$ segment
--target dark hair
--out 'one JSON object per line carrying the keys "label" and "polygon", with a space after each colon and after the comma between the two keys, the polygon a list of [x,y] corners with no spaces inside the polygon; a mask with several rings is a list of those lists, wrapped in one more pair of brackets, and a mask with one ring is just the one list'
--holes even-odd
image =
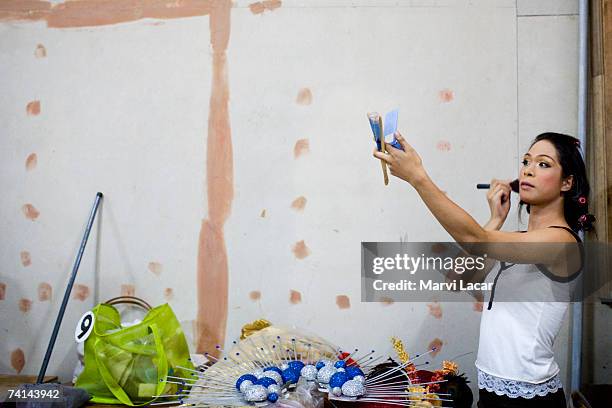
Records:
{"label": "dark hair", "polygon": [[[530,148],[539,141],[545,140],[553,144],[556,150],[562,170],[562,177],[565,178],[573,174],[573,181],[571,189],[562,193],[564,196],[564,213],[565,219],[571,229],[577,232],[581,230],[586,231],[594,230],[595,217],[588,212],[588,200],[590,191],[590,187],[587,179],[585,163],[580,152],[580,141],[569,135],[551,132],[546,132],[537,136],[531,144]],[[530,213],[530,205],[526,204],[527,213]],[[520,210],[525,203],[522,200],[520,203]]]}

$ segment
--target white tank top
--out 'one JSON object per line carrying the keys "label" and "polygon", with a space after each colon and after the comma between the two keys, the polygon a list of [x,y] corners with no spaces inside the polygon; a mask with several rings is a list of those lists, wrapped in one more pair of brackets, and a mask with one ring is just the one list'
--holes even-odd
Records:
{"label": "white tank top", "polygon": [[[538,299],[555,299],[554,293],[562,286],[570,293],[576,280],[568,282],[555,281],[544,274],[538,266],[530,264],[511,264],[497,262],[484,281],[494,283],[493,290],[486,296],[481,321],[478,353],[475,365],[481,371],[500,378],[537,384],[553,378],[560,370],[554,359],[553,345],[561,327],[569,304],[561,301],[495,301],[495,299],[511,299],[524,290],[533,293],[538,293]],[[579,237],[571,229],[570,231],[580,243]]]}

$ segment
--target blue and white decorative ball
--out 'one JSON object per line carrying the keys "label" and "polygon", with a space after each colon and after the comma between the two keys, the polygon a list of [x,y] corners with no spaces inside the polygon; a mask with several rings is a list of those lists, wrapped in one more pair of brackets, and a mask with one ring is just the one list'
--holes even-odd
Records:
{"label": "blue and white decorative ball", "polygon": [[336,372],[336,373],[332,375],[329,381],[329,385],[332,389],[338,387],[342,387],[342,386],[345,382],[349,381],[348,375],[344,372]]}
{"label": "blue and white decorative ball", "polygon": [[300,372],[295,372],[297,371],[290,369],[292,368],[288,368],[282,371],[282,378],[285,383],[289,383],[296,384],[298,381],[300,376]]}
{"label": "blue and white decorative ball", "polygon": [[300,371],[305,365],[302,361],[296,360],[292,361],[291,360],[288,364],[289,368],[290,368],[298,372],[300,372]]}
{"label": "blue and white decorative ball", "polygon": [[236,387],[239,391],[241,388],[241,384],[245,381],[249,381],[252,383],[256,381],[257,381],[257,377],[251,374],[247,374],[240,376],[236,382]]}
{"label": "blue and white decorative ball", "polygon": [[283,384],[282,373],[282,371],[279,375],[279,373],[275,371],[270,370],[268,371],[264,371],[265,373],[265,377],[263,378],[270,378],[276,381],[276,384],[281,385]]}
{"label": "blue and white decorative ball", "polygon": [[324,384],[328,384],[332,376],[333,375],[337,372],[336,368],[330,365],[326,365],[318,371],[317,377],[317,381],[320,383]]}
{"label": "blue and white decorative ball", "polygon": [[316,365],[317,370],[319,370],[325,366],[330,365],[332,365],[332,361],[326,359],[322,359],[317,362]]}
{"label": "blue and white decorative ball", "polygon": [[241,382],[239,387],[240,392],[244,393],[247,387],[249,387],[253,385],[253,382],[249,380],[245,380]]}
{"label": "blue and white decorative ball", "polygon": [[361,396],[365,394],[365,388],[364,384],[355,380],[350,380],[345,382],[341,389],[342,389],[342,394],[346,396],[353,397],[357,397]]}
{"label": "blue and white decorative ball", "polygon": [[345,369],[350,379],[352,379],[356,376],[361,375],[359,376],[364,376],[364,374],[362,370],[358,367],[354,366],[349,366]]}
{"label": "blue and white decorative ball", "polygon": [[250,402],[258,402],[265,401],[268,397],[267,389],[264,386],[256,384],[246,388],[244,395],[246,400]]}
{"label": "blue and white decorative ball", "polygon": [[300,372],[301,376],[305,378],[308,381],[312,381],[316,380],[317,374],[317,368],[313,365],[305,365],[301,370]]}
{"label": "blue and white decorative ball", "polygon": [[267,389],[268,393],[275,393],[279,396],[282,392],[282,390],[280,386],[275,384],[269,385]]}
{"label": "blue and white decorative ball", "polygon": [[269,377],[260,377],[254,384],[261,385],[267,388],[269,386],[273,384],[277,384],[277,381]]}

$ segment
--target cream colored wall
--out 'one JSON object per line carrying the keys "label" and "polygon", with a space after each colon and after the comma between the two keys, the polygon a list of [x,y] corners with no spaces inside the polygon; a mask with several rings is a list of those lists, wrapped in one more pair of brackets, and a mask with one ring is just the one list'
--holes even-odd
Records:
{"label": "cream colored wall", "polygon": [[[400,130],[420,153],[431,176],[449,196],[484,224],[488,211],[484,192],[474,191],[474,183],[516,175],[518,159],[532,137],[544,129],[576,133],[577,17],[544,1],[538,7],[515,1],[284,1],[281,7],[254,15],[247,1],[237,1],[231,13],[231,35],[227,54],[234,167],[234,197],[231,214],[225,226],[230,285],[227,342],[238,336],[242,325],[262,316],[278,324],[306,327],[344,347],[364,347],[391,353],[389,336],[401,336],[410,352],[422,352],[436,337],[444,344],[434,363],[472,351],[457,361],[476,387],[474,363],[480,314],[473,303],[440,303],[441,318],[432,316],[439,306],[422,303],[360,304],[360,241],[429,241],[450,239],[409,186],[395,179],[385,188],[378,163],[371,158],[372,140],[365,112],[400,107]],[[26,356],[22,373],[37,373],[95,191],[106,193],[100,217],[76,280],[91,289],[84,301],[71,299],[49,371],[68,379],[76,360],[72,336],[75,322],[88,308],[133,286],[136,294],[155,304],[168,299],[191,339],[196,310],[196,264],[199,225],[206,212],[206,148],[211,75],[209,20],[208,16],[169,20],[146,20],[98,27],[53,29],[42,23],[0,22],[0,71],[4,97],[0,99],[1,136],[0,217],[4,237],[0,252],[0,281],[7,286],[0,304],[0,373],[14,373],[10,353],[20,348]],[[557,343],[557,359],[567,377],[567,325]],[[47,281],[54,289],[51,301],[38,301],[38,285]],[[311,255],[297,260],[291,246],[303,239]],[[309,152],[296,158],[293,149],[299,139],[309,139]],[[21,208],[29,202],[41,213],[33,222],[26,218]],[[297,103],[298,92],[308,87],[313,97],[310,104]],[[28,116],[25,105],[40,100],[40,114]],[[291,208],[291,202],[302,195],[308,201],[301,212]],[[348,296],[350,308],[339,308],[336,296]],[[19,311],[21,298],[33,301],[29,312]],[[26,170],[26,157],[37,154],[37,165]],[[518,225],[515,213],[504,228],[514,230]],[[291,290],[301,293],[301,303],[290,302]],[[38,43],[46,48],[46,57],[34,56]],[[30,253],[31,265],[24,266],[19,253]],[[453,100],[445,102],[440,94],[452,90]]]}

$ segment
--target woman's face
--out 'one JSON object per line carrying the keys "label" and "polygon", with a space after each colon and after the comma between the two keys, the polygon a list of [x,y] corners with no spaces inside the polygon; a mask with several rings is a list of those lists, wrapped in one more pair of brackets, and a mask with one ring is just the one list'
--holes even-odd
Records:
{"label": "woman's face", "polygon": [[524,156],[519,174],[519,189],[520,199],[526,203],[532,205],[539,205],[548,203],[559,198],[562,192],[571,189],[571,176],[564,180],[562,177],[562,170],[555,147],[551,142],[543,140],[534,144]]}

